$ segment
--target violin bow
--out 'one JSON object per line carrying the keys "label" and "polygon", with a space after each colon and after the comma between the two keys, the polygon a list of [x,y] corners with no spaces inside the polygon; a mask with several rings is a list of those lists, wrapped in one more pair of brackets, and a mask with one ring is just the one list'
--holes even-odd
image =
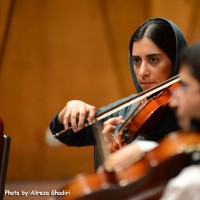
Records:
{"label": "violin bow", "polygon": [[[181,80],[180,74],[174,76],[163,82],[151,88],[146,90],[123,102],[111,108],[96,115],[96,116],[95,120],[91,123],[88,123],[86,120],[85,127],[86,127],[95,123],[96,122],[101,120],[122,109],[126,107],[142,100],[145,98],[149,97],[151,95],[160,91],[177,82]],[[60,136],[69,132],[72,131],[72,127],[68,127],[70,128],[61,131],[55,134],[54,135],[55,138],[59,138]]]}

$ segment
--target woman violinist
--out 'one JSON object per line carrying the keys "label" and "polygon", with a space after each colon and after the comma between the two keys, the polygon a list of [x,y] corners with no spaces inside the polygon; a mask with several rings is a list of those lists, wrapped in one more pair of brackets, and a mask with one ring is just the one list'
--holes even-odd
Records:
{"label": "woman violinist", "polygon": [[[180,49],[187,45],[185,38],[177,26],[171,21],[161,18],[153,18],[144,22],[135,32],[131,38],[129,48],[129,64],[134,84],[138,93],[148,89],[164,81],[173,76],[178,74],[179,70],[179,62],[178,57]],[[97,151],[95,138],[92,133],[92,126],[87,126],[83,130],[85,118],[90,122],[94,121],[95,115],[120,102],[125,101],[123,99],[97,110],[94,106],[93,106],[81,101],[75,100],[67,102],[66,106],[52,119],[50,126],[51,131],[54,134],[69,127],[70,123],[73,131],[62,135],[57,139],[69,146],[78,146],[95,145],[95,166],[96,168],[101,164],[99,156]],[[138,140],[149,140],[156,141],[165,135],[173,131],[179,129],[175,119],[175,115],[173,110],[169,110],[165,115],[165,116],[158,120],[156,124],[146,131],[145,135],[137,137]],[[123,120],[131,109],[137,106],[134,104],[123,109],[101,120],[104,122],[105,126],[103,130],[103,135],[109,147],[111,140],[111,135],[115,128],[116,123],[117,124],[123,123]],[[128,99],[136,94],[134,94],[125,99]]]}

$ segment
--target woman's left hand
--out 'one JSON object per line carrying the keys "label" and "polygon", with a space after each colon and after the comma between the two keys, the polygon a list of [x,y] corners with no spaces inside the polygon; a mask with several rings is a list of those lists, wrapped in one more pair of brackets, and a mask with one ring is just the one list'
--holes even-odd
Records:
{"label": "woman's left hand", "polygon": [[121,124],[125,123],[124,122],[124,121],[120,115],[119,117],[115,117],[110,119],[105,122],[104,121],[104,126],[102,132],[103,137],[106,143],[108,148],[111,153],[114,152],[120,148],[119,144],[116,143],[113,138],[113,134],[115,130],[116,126],[116,125]]}

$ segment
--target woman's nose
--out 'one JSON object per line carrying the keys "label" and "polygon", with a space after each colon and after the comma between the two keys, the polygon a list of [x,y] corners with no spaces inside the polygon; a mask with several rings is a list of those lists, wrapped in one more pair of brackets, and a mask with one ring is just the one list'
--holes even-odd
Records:
{"label": "woman's nose", "polygon": [[143,77],[151,75],[150,74],[149,67],[148,69],[148,64],[146,62],[142,62],[141,65],[139,72],[140,76]]}

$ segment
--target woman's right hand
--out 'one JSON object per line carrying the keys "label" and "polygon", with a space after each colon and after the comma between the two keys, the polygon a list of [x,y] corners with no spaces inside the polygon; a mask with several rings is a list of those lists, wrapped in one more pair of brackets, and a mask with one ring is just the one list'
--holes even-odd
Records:
{"label": "woman's right hand", "polygon": [[81,129],[85,127],[84,123],[86,119],[89,123],[92,123],[94,121],[95,117],[96,108],[95,107],[84,102],[79,100],[73,100],[68,102],[67,103],[66,105],[58,115],[58,121],[59,123],[64,125],[65,129],[68,129],[69,123],[71,123],[72,129],[75,133],[76,132]]}

